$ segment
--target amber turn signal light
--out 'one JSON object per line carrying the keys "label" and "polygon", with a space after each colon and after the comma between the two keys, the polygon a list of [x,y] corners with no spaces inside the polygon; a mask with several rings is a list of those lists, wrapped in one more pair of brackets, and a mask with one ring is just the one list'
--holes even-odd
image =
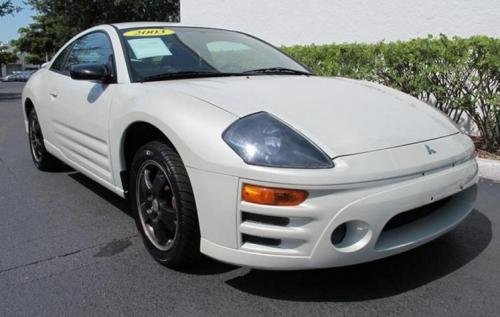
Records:
{"label": "amber turn signal light", "polygon": [[247,184],[243,184],[242,193],[242,199],[247,202],[258,204],[270,205],[287,206],[291,206],[298,205],[305,201],[308,196],[308,192],[303,190],[273,188]]}

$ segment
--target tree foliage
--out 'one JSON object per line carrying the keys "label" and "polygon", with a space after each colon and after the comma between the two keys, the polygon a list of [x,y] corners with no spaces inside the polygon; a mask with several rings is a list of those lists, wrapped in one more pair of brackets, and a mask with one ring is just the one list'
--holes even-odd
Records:
{"label": "tree foliage", "polygon": [[5,1],[0,1],[0,17],[11,14],[15,13],[21,10],[21,9],[13,4],[11,0],[3,0]]}
{"label": "tree foliage", "polygon": [[20,38],[13,42],[17,49],[41,58],[50,57],[66,42],[76,34],[90,27],[101,24],[134,21],[179,21],[179,0],[148,0],[144,1],[126,0],[26,0],[26,4],[30,5],[38,14],[34,18],[34,22],[28,26],[20,29]]}
{"label": "tree foliage", "polygon": [[434,106],[448,115],[453,120],[459,123],[465,113],[477,127],[487,150],[494,151],[500,149],[500,39],[483,36],[476,36],[466,39],[440,36],[388,43],[364,44],[344,44],[300,46],[285,48],[287,52],[307,65],[319,75],[347,77],[375,81],[410,94]]}
{"label": "tree foliage", "polygon": [[0,46],[0,66],[3,65],[13,63],[17,60],[17,56],[13,53],[8,51],[7,50],[5,46]]}
{"label": "tree foliage", "polygon": [[37,55],[29,54],[25,56],[25,61],[30,64],[35,65],[41,65],[47,61],[46,57]]}
{"label": "tree foliage", "polygon": [[57,52],[57,51],[69,38],[73,36],[73,32],[72,27],[60,23],[58,18],[51,17],[46,15],[41,15],[34,17],[34,22],[28,26],[19,29],[20,37],[16,40],[12,41],[13,46],[19,51],[28,53],[33,56],[37,56],[46,61]]}

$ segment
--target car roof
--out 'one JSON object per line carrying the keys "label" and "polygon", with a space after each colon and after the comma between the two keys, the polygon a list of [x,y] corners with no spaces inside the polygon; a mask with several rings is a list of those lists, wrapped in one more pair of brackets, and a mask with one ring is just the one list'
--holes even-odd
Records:
{"label": "car roof", "polygon": [[[196,27],[194,26],[184,25],[184,24],[172,22],[126,22],[122,23],[118,23],[112,24],[114,26],[119,29],[137,28],[146,27]],[[209,26],[205,26],[203,27],[212,28]]]}

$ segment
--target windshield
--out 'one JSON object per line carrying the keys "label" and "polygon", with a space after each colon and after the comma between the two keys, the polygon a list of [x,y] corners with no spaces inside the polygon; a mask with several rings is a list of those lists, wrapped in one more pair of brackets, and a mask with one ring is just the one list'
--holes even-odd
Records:
{"label": "windshield", "polygon": [[231,76],[255,74],[285,74],[310,75],[308,70],[292,59],[270,45],[248,35],[232,31],[204,28],[174,27],[165,28],[161,27],[143,28],[126,29],[121,31],[131,74],[132,81],[163,80],[173,78],[185,78],[205,76]]}

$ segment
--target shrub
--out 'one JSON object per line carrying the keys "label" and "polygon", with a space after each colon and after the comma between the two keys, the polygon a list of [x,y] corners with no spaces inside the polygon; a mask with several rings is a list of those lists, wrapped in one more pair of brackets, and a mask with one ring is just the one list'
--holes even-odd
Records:
{"label": "shrub", "polygon": [[485,149],[491,151],[497,151],[500,145],[500,39],[483,36],[475,36],[467,39],[455,37],[451,38],[441,36],[386,43],[366,44],[344,44],[297,46],[285,47],[285,51],[312,69],[316,74],[324,76],[337,76],[374,81],[397,89],[414,96],[438,108],[458,123],[465,113],[477,127]]}

